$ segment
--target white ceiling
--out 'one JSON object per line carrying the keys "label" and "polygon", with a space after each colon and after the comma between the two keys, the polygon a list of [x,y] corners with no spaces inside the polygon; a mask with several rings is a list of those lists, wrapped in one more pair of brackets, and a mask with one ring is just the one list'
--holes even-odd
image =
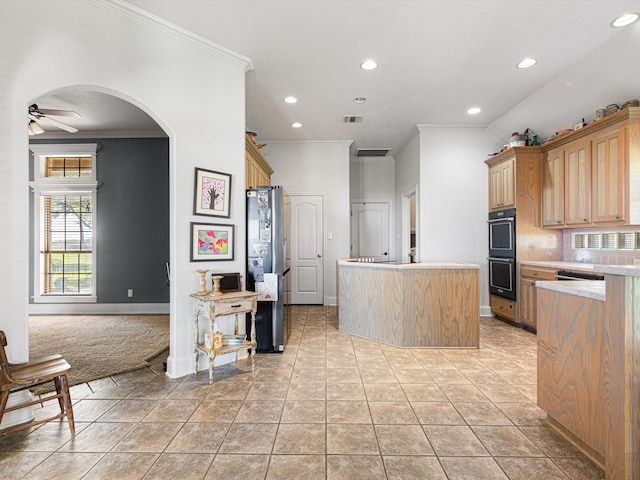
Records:
{"label": "white ceiling", "polygon": [[[500,134],[529,127],[545,136],[591,115],[604,105],[586,97],[567,106],[572,110],[564,116],[568,80],[562,81],[563,75],[593,51],[603,58],[615,58],[616,36],[625,35],[640,40],[640,22],[624,30],[610,27],[611,20],[626,12],[640,12],[640,1],[454,0],[392,1],[326,0],[321,1],[269,0],[133,0],[129,3],[251,59],[255,69],[247,73],[246,98],[246,128],[258,133],[258,141],[353,140],[358,148],[392,148],[396,153],[422,124],[455,125],[490,125],[501,119],[509,119]],[[69,89],[36,100],[41,108],[72,108],[83,116],[77,121],[68,121],[84,133],[106,130],[157,130],[157,125],[137,108],[103,94]],[[619,103],[640,96],[640,87],[633,83],[635,91],[616,92],[616,98],[604,87],[615,66],[602,65],[601,74],[581,77],[582,90],[608,93],[607,103]],[[525,71],[514,67],[524,57],[535,57],[539,64]],[[374,58],[380,66],[374,71],[363,71],[358,65],[367,58]],[[342,124],[342,115],[364,115],[362,124]],[[483,109],[479,115],[469,116],[465,111],[474,105]],[[300,99],[294,106],[282,102],[288,94]],[[544,98],[527,109],[518,107],[536,98]],[[352,101],[358,95],[369,100],[360,106]],[[304,124],[299,130],[289,127],[294,120]],[[628,61],[638,63],[638,49]]]}

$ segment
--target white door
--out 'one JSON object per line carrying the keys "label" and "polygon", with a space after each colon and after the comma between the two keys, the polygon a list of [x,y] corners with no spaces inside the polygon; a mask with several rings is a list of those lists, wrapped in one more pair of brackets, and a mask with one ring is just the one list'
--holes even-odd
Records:
{"label": "white door", "polygon": [[363,203],[352,203],[351,216],[351,241],[352,257],[371,257],[378,261],[386,261],[390,259],[389,254],[389,204],[385,202],[367,202]]}
{"label": "white door", "polygon": [[324,304],[324,263],[323,240],[324,236],[323,229],[323,195],[291,195],[291,304]]}

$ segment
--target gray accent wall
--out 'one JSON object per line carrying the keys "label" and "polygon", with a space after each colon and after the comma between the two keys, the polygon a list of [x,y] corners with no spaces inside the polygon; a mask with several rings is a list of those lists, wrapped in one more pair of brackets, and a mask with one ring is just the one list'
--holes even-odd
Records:
{"label": "gray accent wall", "polygon": [[[96,228],[95,232],[97,259],[97,304],[169,303],[169,293],[165,264],[169,259],[169,138],[127,139],[85,139],[81,140],[31,140],[29,144],[78,143],[96,143],[100,145],[97,154],[97,179],[100,185],[97,192]],[[33,247],[30,251],[30,298],[33,298]],[[33,155],[30,151],[30,175],[33,180]],[[133,289],[134,297],[127,297],[128,289]],[[33,233],[30,232],[30,245],[33,246]],[[34,196],[31,192],[31,205]]]}

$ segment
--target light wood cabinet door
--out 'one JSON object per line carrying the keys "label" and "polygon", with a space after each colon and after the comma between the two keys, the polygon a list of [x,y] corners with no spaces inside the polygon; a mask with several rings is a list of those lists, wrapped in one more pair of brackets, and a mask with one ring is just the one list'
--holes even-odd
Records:
{"label": "light wood cabinet door", "polygon": [[626,137],[626,128],[622,127],[604,133],[592,141],[592,196],[593,202],[592,219],[593,223],[608,222],[625,222],[626,218],[625,211],[625,186],[627,182],[625,145]]}
{"label": "light wood cabinet door", "polygon": [[565,163],[565,224],[569,225],[586,224],[591,223],[591,156],[590,152],[591,146],[589,141],[584,141],[567,145],[564,149]]}
{"label": "light wood cabinet door", "polygon": [[520,269],[520,280],[519,284],[520,288],[519,308],[520,312],[520,322],[525,324],[530,327],[537,328],[537,309],[536,305],[537,299],[537,288],[534,282],[538,281],[555,280],[557,270],[546,269],[530,266],[522,266]]}
{"label": "light wood cabinet door", "polygon": [[536,291],[535,280],[523,278],[520,279],[520,296],[519,300],[520,308],[520,322],[521,322],[531,327],[536,328],[537,327],[536,314]]}
{"label": "light wood cabinet door", "polygon": [[500,210],[515,206],[515,158],[511,158],[507,160],[491,167],[490,170],[490,191],[489,195],[490,201],[490,210]]}
{"label": "light wood cabinet door", "polygon": [[542,209],[542,225],[547,227],[564,225],[564,149],[549,150],[543,161]]}

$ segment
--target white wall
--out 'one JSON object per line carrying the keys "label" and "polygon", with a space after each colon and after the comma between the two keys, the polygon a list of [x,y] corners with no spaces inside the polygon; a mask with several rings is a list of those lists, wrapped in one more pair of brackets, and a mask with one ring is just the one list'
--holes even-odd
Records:
{"label": "white wall", "polygon": [[[10,360],[16,362],[28,360],[28,241],[28,168],[27,106],[38,96],[71,85],[89,85],[132,102],[150,114],[170,136],[170,183],[171,337],[167,375],[177,377],[193,372],[192,299],[188,296],[198,290],[198,267],[240,272],[244,267],[244,151],[244,84],[248,60],[227,51],[222,53],[214,46],[194,37],[187,38],[166,33],[166,23],[154,24],[154,29],[139,25],[135,12],[117,10],[124,7],[106,1],[102,6],[87,2],[30,1],[3,1],[0,19],[0,43],[3,47],[0,57],[0,131],[4,132],[0,146],[0,217],[3,227],[0,233],[0,251],[4,251],[3,274],[0,278],[0,303],[3,307],[0,326],[8,335]],[[233,174],[231,217],[218,222],[236,225],[235,261],[191,264],[189,222],[217,223],[214,217],[193,216],[194,170],[196,166]],[[202,119],[203,108],[214,113]]]}
{"label": "white wall", "polygon": [[[419,181],[420,163],[420,136],[417,128],[415,133],[395,157],[395,188],[396,248],[396,259],[400,261],[409,261],[403,252],[403,242],[409,240],[403,238],[403,231],[406,232],[409,227],[408,218],[403,213],[403,197],[405,197],[410,193],[415,191],[419,201],[420,193]],[[419,218],[416,218],[417,223],[416,228],[418,240],[420,236]]]}
{"label": "white wall", "polygon": [[419,261],[462,261],[480,265],[480,290],[481,314],[490,315],[488,298],[487,243],[488,179],[487,166],[483,161],[495,150],[496,138],[483,127],[461,127],[419,126],[420,134],[420,195],[418,201],[420,231],[419,244]]}
{"label": "white wall", "polygon": [[[277,142],[265,140],[266,145],[261,151],[274,170],[271,180],[273,185],[281,185],[291,194],[313,193],[325,195],[327,201],[324,206],[325,224],[324,288],[324,305],[335,305],[337,301],[336,282],[336,259],[349,257],[350,233],[349,166],[349,147],[351,142],[340,141],[306,142]],[[327,239],[330,233],[333,240]]]}
{"label": "white wall", "polygon": [[395,232],[396,228],[395,201],[395,159],[391,156],[384,157],[352,157],[350,161],[350,203],[367,202],[385,202],[389,204],[389,261],[396,260],[395,253]]}

